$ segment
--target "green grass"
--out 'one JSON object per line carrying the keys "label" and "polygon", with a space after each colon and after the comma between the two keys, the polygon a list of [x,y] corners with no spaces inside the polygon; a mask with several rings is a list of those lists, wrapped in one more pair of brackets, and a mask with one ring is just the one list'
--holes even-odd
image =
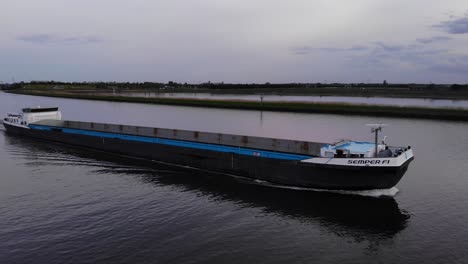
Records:
{"label": "green grass", "polygon": [[461,109],[439,108],[407,107],[370,105],[359,104],[333,103],[312,103],[290,102],[264,102],[221,100],[193,99],[171,98],[155,98],[133,97],[72,93],[31,90],[16,90],[11,93],[55,97],[93,100],[155,104],[218,108],[256,110],[290,112],[315,113],[352,115],[391,117],[416,118],[468,121],[468,110]]}

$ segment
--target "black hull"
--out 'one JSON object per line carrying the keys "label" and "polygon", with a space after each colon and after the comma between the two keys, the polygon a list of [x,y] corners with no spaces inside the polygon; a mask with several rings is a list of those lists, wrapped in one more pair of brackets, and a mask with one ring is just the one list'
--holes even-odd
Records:
{"label": "black hull", "polygon": [[46,131],[34,130],[3,124],[8,132],[40,139],[124,155],[130,156],[217,172],[224,174],[230,174],[269,182],[282,185],[307,188],[341,190],[354,190],[387,189],[395,186],[405,173],[411,160],[411,158],[400,167],[368,167],[334,166],[252,156],[197,149],[123,140],[76,134],[63,133],[58,131]]}

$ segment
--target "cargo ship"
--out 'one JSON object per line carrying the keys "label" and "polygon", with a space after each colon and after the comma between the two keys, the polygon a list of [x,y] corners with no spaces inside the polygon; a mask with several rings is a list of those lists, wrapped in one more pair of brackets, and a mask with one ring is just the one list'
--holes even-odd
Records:
{"label": "cargo ship", "polygon": [[220,174],[239,176],[285,186],[333,190],[364,190],[393,188],[407,171],[410,162],[414,159],[412,147],[392,147],[387,145],[385,140],[379,142],[379,133],[384,125],[380,124],[370,125],[375,137],[375,142],[363,142],[344,140],[334,143],[327,143],[237,135],[173,129],[63,120],[58,107],[34,107],[24,109],[19,113],[8,113],[2,122],[7,132],[29,137],[112,153],[215,172]]}

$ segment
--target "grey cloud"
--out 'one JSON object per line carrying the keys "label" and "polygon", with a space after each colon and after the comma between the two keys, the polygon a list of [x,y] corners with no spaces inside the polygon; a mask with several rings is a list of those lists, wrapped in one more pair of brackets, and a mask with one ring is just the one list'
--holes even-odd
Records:
{"label": "grey cloud", "polygon": [[350,48],[349,47],[348,51],[363,51],[369,49],[369,47],[365,46],[354,46]]}
{"label": "grey cloud", "polygon": [[102,42],[102,39],[97,37],[91,36],[87,36],[85,37],[70,37],[64,38],[63,37],[62,42],[67,43],[76,44],[80,44],[95,43]]}
{"label": "grey cloud", "polygon": [[363,67],[389,67],[397,61],[411,63],[409,64],[424,65],[432,62],[432,57],[437,56],[447,52],[443,49],[425,49],[423,44],[411,44],[407,45],[381,42],[374,42],[366,46],[359,45],[346,48],[316,48],[305,46],[292,49],[295,54],[302,55],[306,55],[312,53],[318,53],[322,52],[331,53],[348,52],[347,54],[354,65],[359,64]]}
{"label": "grey cloud", "polygon": [[[450,57],[446,60],[447,65],[448,64],[453,65],[468,65],[468,55],[455,55]],[[467,72],[464,73],[468,73],[468,70]]]}
{"label": "grey cloud", "polygon": [[423,65],[430,62],[434,56],[438,56],[447,52],[447,50],[443,49],[424,49],[424,46],[418,45],[400,45],[396,46],[386,47],[379,46],[372,52],[371,56],[385,60],[389,59],[397,61]]}
{"label": "grey cloud", "polygon": [[295,47],[291,48],[291,51],[294,53],[299,55],[308,54],[316,50],[317,49],[315,49],[311,47],[305,46],[301,46],[303,47]]}
{"label": "grey cloud", "polygon": [[468,63],[468,55],[464,55],[466,56],[462,56],[458,59],[464,62]]}
{"label": "grey cloud", "polygon": [[434,72],[448,74],[465,74],[465,76],[468,72],[468,63],[462,63],[456,62],[458,63],[449,63],[437,64],[430,67],[429,69]]}
{"label": "grey cloud", "polygon": [[424,44],[430,44],[436,42],[443,42],[451,40],[452,38],[444,36],[434,36],[436,37],[426,38],[419,38],[415,40],[418,42]]}
{"label": "grey cloud", "polygon": [[95,36],[67,36],[69,37],[56,36],[48,34],[33,34],[31,35],[25,35],[17,37],[17,40],[29,43],[38,44],[85,44],[98,43],[104,41],[100,38]]}
{"label": "grey cloud", "polygon": [[389,52],[398,52],[403,50],[409,48],[409,46],[402,45],[388,44],[381,42],[377,42],[374,44],[383,50]]}
{"label": "grey cloud", "polygon": [[[425,46],[420,44],[405,44],[407,45],[381,42],[374,42],[366,46],[362,45],[354,46],[347,48],[336,48],[332,47],[322,48],[316,48],[308,46],[297,47],[290,49],[296,54],[307,54],[315,52],[359,52],[357,54],[369,54],[380,57],[385,58],[397,57],[401,56],[402,57],[416,55],[433,55],[447,52],[447,49],[425,49]],[[431,43],[437,41],[442,41],[446,39],[451,39],[444,37],[434,37],[429,39],[421,39],[417,42]],[[364,52],[360,52],[361,51],[366,51]]]}
{"label": "grey cloud", "polygon": [[51,35],[45,34],[32,34],[34,35],[29,35],[17,37],[17,41],[18,40],[26,42],[42,44],[51,42],[52,40],[53,42],[53,38]]}
{"label": "grey cloud", "polygon": [[292,52],[299,55],[309,54],[317,51],[334,52],[338,52],[357,51],[364,51],[369,49],[370,48],[366,46],[362,46],[358,45],[359,46],[354,46],[347,48],[335,48],[331,47],[323,48],[316,48],[308,46],[295,47],[291,48]]}
{"label": "grey cloud", "polygon": [[455,19],[448,21],[441,22],[440,24],[434,25],[433,26],[433,27],[442,29],[444,31],[451,34],[468,34],[468,15],[465,15],[465,17]]}
{"label": "grey cloud", "polygon": [[420,69],[427,68],[427,65],[432,65],[436,62],[438,62],[441,57],[445,57],[447,53],[447,49],[429,49],[422,45],[413,44],[407,45],[388,44],[380,42],[376,42],[373,49],[368,52],[361,54],[357,54],[349,58],[349,63],[356,67],[368,70],[371,69],[389,70],[398,68],[403,63],[408,67],[414,69],[418,68]]}

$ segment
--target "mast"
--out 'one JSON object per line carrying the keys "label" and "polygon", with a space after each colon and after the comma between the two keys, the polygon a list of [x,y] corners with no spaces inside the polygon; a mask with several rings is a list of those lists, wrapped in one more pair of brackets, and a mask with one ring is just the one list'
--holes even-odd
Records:
{"label": "mast", "polygon": [[375,133],[375,157],[377,156],[378,150],[378,135],[381,130],[382,132],[382,128],[385,126],[388,126],[385,124],[366,124],[366,126],[370,126],[371,128],[371,133]]}

